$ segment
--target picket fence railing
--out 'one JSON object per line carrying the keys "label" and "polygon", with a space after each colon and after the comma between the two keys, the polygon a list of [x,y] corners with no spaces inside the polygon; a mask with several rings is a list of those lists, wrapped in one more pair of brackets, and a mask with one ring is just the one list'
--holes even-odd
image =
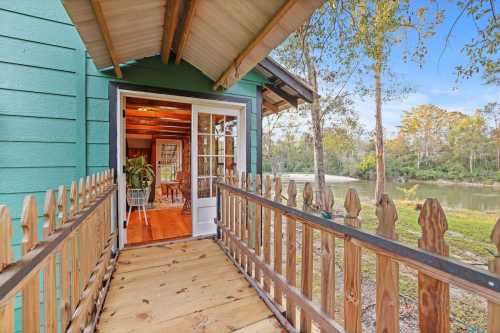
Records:
{"label": "picket fence railing", "polygon": [[[22,207],[21,222],[22,232],[21,251],[22,257],[14,262],[12,244],[13,226],[8,207],[0,204],[0,332],[38,332],[42,330],[47,333],[63,331],[68,332],[92,331],[96,315],[102,305],[104,291],[112,272],[114,265],[113,251],[116,243],[116,232],[112,231],[112,198],[116,188],[113,182],[114,177],[113,170],[108,170],[80,179],[78,187],[77,182],[72,182],[68,195],[66,186],[60,185],[56,193],[52,190],[46,191],[43,209],[43,239],[38,241],[38,229],[39,211],[35,196],[31,195],[26,196]],[[15,311],[21,311],[20,321],[15,322]],[[16,295],[21,297],[20,306],[16,309]]]}
{"label": "picket fence railing", "polygon": [[[488,332],[500,333],[500,218],[492,231],[491,238],[499,253],[491,260],[489,267],[491,272],[448,258],[450,253],[443,237],[448,227],[444,211],[437,199],[427,199],[421,207],[418,222],[422,229],[417,249],[398,242],[395,227],[397,212],[393,201],[386,195],[382,196],[376,206],[376,216],[379,222],[375,235],[360,229],[360,200],[355,189],[349,189],[344,200],[345,213],[339,214],[332,219],[326,219],[311,211],[321,209],[326,216],[331,213],[334,199],[331,190],[326,190],[315,204],[313,187],[307,182],[304,187],[302,211],[296,208],[297,188],[293,180],[288,183],[286,205],[282,203],[283,198],[281,180],[277,177],[274,183],[274,199],[270,176],[265,177],[262,196],[261,176],[257,175],[253,182],[250,176],[243,173],[240,181],[234,176],[228,176],[218,182],[218,243],[245,275],[287,329],[292,332],[311,332],[313,326],[324,332],[362,332],[362,250],[376,254],[376,332],[400,332],[400,310],[399,265],[403,264],[418,271],[418,319],[420,332],[448,332],[450,328],[450,284],[485,298],[488,302]],[[335,278],[336,274],[335,242],[340,239],[343,243],[343,325],[335,320],[336,302]],[[320,303],[313,302],[313,264],[315,255],[319,255]],[[314,252],[313,237],[320,233],[320,254]],[[297,237],[297,230],[302,234]]]}

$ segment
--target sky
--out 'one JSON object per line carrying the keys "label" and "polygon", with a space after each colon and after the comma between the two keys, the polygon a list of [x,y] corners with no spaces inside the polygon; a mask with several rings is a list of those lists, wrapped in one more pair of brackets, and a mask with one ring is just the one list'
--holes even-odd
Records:
{"label": "sky", "polygon": [[[384,103],[383,108],[383,120],[386,131],[389,136],[396,133],[403,112],[416,105],[430,103],[450,111],[459,111],[470,115],[478,108],[482,107],[489,102],[500,101],[500,88],[492,85],[485,85],[479,75],[469,79],[456,80],[455,65],[467,64],[467,58],[460,52],[463,45],[472,39],[475,29],[470,18],[463,17],[455,27],[450,37],[448,45],[439,62],[439,56],[442,52],[449,29],[458,13],[454,4],[448,1],[438,0],[440,4],[446,10],[445,21],[436,29],[436,35],[427,41],[428,53],[422,68],[414,63],[403,63],[400,51],[396,49],[390,60],[390,66],[393,72],[402,75],[404,82],[409,83],[414,91],[402,99]],[[373,129],[375,108],[372,99],[363,100],[356,98],[356,107],[361,121],[369,131]]]}

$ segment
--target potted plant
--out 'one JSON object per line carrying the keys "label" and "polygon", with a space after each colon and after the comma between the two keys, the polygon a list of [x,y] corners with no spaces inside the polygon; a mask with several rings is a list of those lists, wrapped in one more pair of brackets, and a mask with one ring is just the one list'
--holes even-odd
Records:
{"label": "potted plant", "polygon": [[152,184],[154,177],[154,173],[152,165],[147,163],[143,155],[137,157],[128,159],[126,162],[126,174],[127,188],[136,189],[146,189]]}
{"label": "potted plant", "polygon": [[145,224],[148,224],[146,212],[146,206],[150,191],[150,187],[153,182],[154,176],[153,167],[145,161],[144,155],[135,158],[131,158],[126,161],[125,172],[126,172],[127,194],[127,202],[129,206],[129,210],[127,218],[127,222],[129,221],[132,207],[137,207],[142,208],[145,219]]}

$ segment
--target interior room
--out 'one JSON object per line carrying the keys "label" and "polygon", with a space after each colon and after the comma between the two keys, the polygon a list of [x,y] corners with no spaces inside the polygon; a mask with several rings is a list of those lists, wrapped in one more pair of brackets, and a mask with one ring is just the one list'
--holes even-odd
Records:
{"label": "interior room", "polygon": [[132,187],[140,187],[127,177],[127,236],[128,244],[138,244],[170,239],[188,237],[192,235],[191,192],[191,105],[184,103],[131,97],[127,97],[125,114],[126,134],[126,167],[128,177],[138,170],[144,174],[153,174],[144,178],[144,191],[135,191]]}

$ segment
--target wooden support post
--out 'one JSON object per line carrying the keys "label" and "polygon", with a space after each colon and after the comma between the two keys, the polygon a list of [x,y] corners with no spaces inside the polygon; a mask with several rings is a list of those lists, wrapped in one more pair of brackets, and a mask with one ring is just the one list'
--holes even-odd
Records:
{"label": "wooden support post", "polygon": [[[247,247],[252,248],[253,243],[255,235],[255,223],[252,223],[251,218],[249,202],[245,197],[246,224],[245,222],[246,228],[246,233]],[[245,184],[245,190],[248,192],[252,189],[252,180],[251,173],[247,173],[247,178]],[[252,277],[253,274],[252,261],[247,256],[247,274]]]}
{"label": "wooden support post", "polygon": [[[233,195],[234,199],[234,224],[235,234],[237,238],[241,239],[240,233],[241,229],[240,224],[241,221],[240,216],[240,199],[239,195],[235,194]],[[241,264],[241,260],[239,248],[235,246],[235,258],[237,262]],[[239,187],[239,178],[237,173],[235,177],[233,184],[234,186]]]}
{"label": "wooden support post", "polygon": [[[399,332],[399,265],[389,257],[382,254],[377,254],[376,273],[376,329],[377,333],[386,333]],[[397,211],[394,203],[387,194],[382,194],[376,206],[376,215],[379,223],[376,231],[377,235],[391,239],[396,240],[397,236],[395,232],[395,223],[398,218]]]}
{"label": "wooden support post", "polygon": [[[246,234],[246,226],[247,222],[246,215],[246,201],[245,197],[241,196],[240,197],[240,237],[243,243],[247,243]],[[241,180],[241,184],[240,188],[243,190],[247,189],[246,188],[246,173],[242,171]],[[240,253],[241,257],[241,261],[240,263],[243,268],[247,267],[246,266],[246,255],[242,252]]]}
{"label": "wooden support post", "polygon": [[[82,228],[79,228],[71,238],[71,256],[72,260],[71,273],[72,277],[71,290],[71,312],[75,312],[80,296],[80,272],[79,241]],[[86,207],[86,191],[84,178],[80,178],[79,187],[79,192],[76,191],[76,184],[72,183],[71,194],[71,208],[73,217]]]}
{"label": "wooden support post", "polygon": [[[277,274],[282,275],[283,265],[282,259],[283,255],[282,250],[282,215],[280,209],[275,209],[274,212],[274,269]],[[282,186],[280,177],[275,177],[275,192],[274,201],[281,203],[282,201]],[[277,304],[281,306],[283,303],[283,296],[281,288],[275,284],[274,289],[274,297]]]}
{"label": "wooden support post", "polygon": [[[39,280],[38,275],[34,275],[24,287],[22,293],[22,311],[23,331],[28,332],[40,332],[40,299]],[[35,197],[32,194],[25,197],[23,205],[21,220],[21,224],[23,232],[23,238],[21,244],[21,254],[24,256],[29,252],[37,245],[38,219],[38,211]]]}
{"label": "wooden support post", "polygon": [[78,207],[78,211],[82,210],[87,206],[87,202],[86,197],[87,199],[86,189],[86,185],[85,178],[81,177],[79,183],[79,196]]}
{"label": "wooden support post", "polygon": [[[450,309],[449,300],[449,284],[431,277],[423,273],[418,273],[418,280],[419,312],[419,319],[420,331],[425,333],[434,332],[449,332],[449,313]],[[446,216],[437,199],[426,199],[422,207],[418,221],[422,229],[422,236],[419,240],[418,244],[421,249],[444,256],[449,256],[448,246],[444,240],[444,234],[448,228]]]}
{"label": "wooden support post", "polygon": [[[313,281],[313,230],[311,226],[306,223],[302,223],[302,246],[301,285],[301,289],[303,296],[310,300],[312,299]],[[309,211],[311,210],[313,199],[313,189],[310,183],[305,183],[303,195],[304,210]],[[312,327],[310,315],[301,308],[300,331],[308,333],[312,331]]]}
{"label": "wooden support post", "polygon": [[[0,273],[13,262],[12,243],[13,230],[12,229],[12,221],[7,206],[3,205],[0,205]],[[14,298],[6,301],[4,305],[0,305],[0,332],[14,332]]]}
{"label": "wooden support post", "polygon": [[[260,259],[261,254],[262,232],[262,206],[258,203],[256,203],[255,210],[255,252],[256,256]],[[256,194],[261,195],[262,191],[261,175],[257,173],[255,180],[255,186]],[[255,279],[260,285],[261,281],[261,272],[258,266],[256,264],[255,269]]]}
{"label": "wooden support post", "polygon": [[[61,325],[64,331],[69,324],[71,313],[71,305],[70,301],[71,291],[71,276],[69,267],[68,244],[71,244],[71,240],[69,241],[64,241],[60,248],[60,288],[61,292],[60,311]],[[58,191],[58,216],[60,225],[64,225],[68,222],[67,197],[66,186],[60,185]],[[73,182],[71,189],[71,192],[77,193],[77,190],[72,187],[74,183],[75,188],[77,183]],[[72,205],[73,207],[73,200]]]}
{"label": "wooden support post", "polygon": [[[44,332],[57,332],[57,320],[56,297],[56,259],[55,253],[49,256],[43,275],[44,291],[43,293],[44,297]],[[54,192],[52,190],[48,190],[45,197],[43,235],[45,241],[54,231],[56,224],[57,213],[56,206],[56,200]]]}
{"label": "wooden support post", "polygon": [[[335,310],[335,242],[334,235],[328,231],[321,230],[321,309],[332,318],[334,318]],[[329,189],[325,189],[322,195],[322,210],[331,214],[333,211],[334,199],[333,192]],[[324,332],[326,328],[322,328],[322,332]]]}
{"label": "wooden support post", "polygon": [[[286,255],[286,278],[289,285],[296,287],[296,247],[296,220],[292,217],[288,216],[287,219],[286,231],[287,237],[286,244],[287,248]],[[287,293],[286,302],[286,316],[289,322],[296,328],[296,305]],[[287,193],[288,196],[287,201],[287,205],[291,207],[297,207],[296,199],[297,191],[294,179],[289,181]]]}
{"label": "wooden support post", "polygon": [[[489,270],[494,273],[500,275],[500,217],[496,223],[492,231],[490,238],[493,244],[495,245],[497,252],[496,256],[489,263]],[[500,333],[500,304],[496,304],[492,302],[488,302],[488,333]]]}
{"label": "wooden support post", "polygon": [[[263,212],[263,247],[264,261],[266,265],[270,265],[271,261],[271,209],[265,206]],[[271,179],[269,175],[266,175],[264,183],[264,197],[267,199],[271,199]],[[270,293],[271,287],[271,282],[270,278],[265,275],[264,278],[264,290],[268,293]]]}
{"label": "wooden support post", "polygon": [[[233,193],[229,192],[229,216],[230,232],[234,234],[235,234],[235,221],[236,197]],[[230,252],[233,257],[235,257],[235,249],[234,245],[231,240],[231,238],[229,238],[229,246]],[[234,185],[235,181],[235,174],[231,174],[230,178],[229,179],[229,183],[230,185]]]}
{"label": "wooden support post", "polygon": [[[346,332],[355,333],[361,332],[361,248],[353,244],[348,236],[344,242],[344,263],[345,267],[344,272],[344,320]],[[361,204],[356,190],[351,188],[347,192],[344,205],[346,211],[345,224],[352,227],[357,228],[362,227],[358,217],[361,210]]]}

